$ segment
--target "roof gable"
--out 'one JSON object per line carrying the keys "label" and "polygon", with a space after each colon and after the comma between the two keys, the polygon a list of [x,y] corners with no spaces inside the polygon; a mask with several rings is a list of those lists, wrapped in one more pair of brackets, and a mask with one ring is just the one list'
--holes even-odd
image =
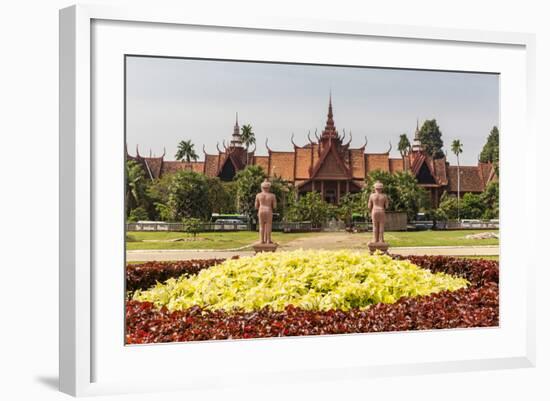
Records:
{"label": "roof gable", "polygon": [[416,176],[417,179],[419,184],[436,184],[436,181],[431,171],[426,162],[425,162],[420,165],[417,173]]}
{"label": "roof gable", "polygon": [[332,144],[330,144],[317,163],[314,168],[311,175],[312,178],[327,179],[352,178],[350,170],[346,167],[345,163]]}
{"label": "roof gable", "polygon": [[230,181],[235,177],[237,170],[238,172],[238,168],[235,162],[231,156],[227,157],[226,158],[218,172],[218,177],[223,181]]}
{"label": "roof gable", "polygon": [[411,171],[416,178],[419,184],[432,185],[440,185],[440,180],[438,180],[438,176],[434,170],[435,162],[434,160],[428,157],[423,153],[419,153],[414,159],[411,167]]}

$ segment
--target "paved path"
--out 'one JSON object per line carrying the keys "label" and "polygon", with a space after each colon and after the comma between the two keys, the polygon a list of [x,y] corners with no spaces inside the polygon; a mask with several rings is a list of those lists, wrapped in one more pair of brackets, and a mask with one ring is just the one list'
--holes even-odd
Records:
{"label": "paved path", "polygon": [[250,256],[254,255],[254,251],[221,251],[209,250],[205,251],[189,250],[131,250],[126,252],[126,258],[127,262],[142,261],[166,261],[181,260],[200,259],[223,258],[229,258],[237,255],[242,256]]}
{"label": "paved path", "polygon": [[[219,258],[229,258],[236,255],[243,256],[252,256],[254,252],[245,250],[239,251],[191,250],[132,250],[127,252],[127,261],[150,261],[155,260],[159,261]],[[499,246],[440,246],[438,247],[394,247],[389,249],[389,253],[404,255],[436,255],[459,256],[482,256],[499,255]],[[289,250],[284,245],[280,250]]]}

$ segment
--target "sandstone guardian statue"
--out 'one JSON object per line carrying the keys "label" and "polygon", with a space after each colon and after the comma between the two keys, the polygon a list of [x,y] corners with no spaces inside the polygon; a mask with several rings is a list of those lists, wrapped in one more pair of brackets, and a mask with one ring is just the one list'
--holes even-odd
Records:
{"label": "sandstone guardian statue", "polygon": [[368,243],[369,251],[381,250],[383,252],[387,251],[389,245],[384,242],[385,211],[389,206],[389,198],[382,192],[383,188],[383,184],[377,180],[374,185],[374,193],[371,194],[368,201],[368,206],[371,215],[373,226],[373,237],[372,241]]}
{"label": "sandstone guardian statue", "polygon": [[261,192],[256,195],[255,203],[255,207],[258,211],[259,233],[260,241],[254,245],[254,250],[257,252],[269,251],[273,252],[277,248],[277,244],[273,243],[271,236],[272,232],[272,227],[273,211],[276,207],[276,198],[274,194],[270,192],[271,184],[266,178],[261,185]]}

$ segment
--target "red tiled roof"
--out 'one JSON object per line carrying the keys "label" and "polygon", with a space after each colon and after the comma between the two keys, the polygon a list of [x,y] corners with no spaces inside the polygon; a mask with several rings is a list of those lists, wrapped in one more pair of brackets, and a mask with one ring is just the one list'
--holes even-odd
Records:
{"label": "red tiled roof", "polygon": [[260,166],[264,171],[267,175],[268,171],[269,156],[254,156],[252,160],[253,160],[253,164],[256,165]]}
{"label": "red tiled roof", "polygon": [[366,173],[368,173],[375,170],[379,170],[383,171],[388,172],[390,171],[389,166],[389,154],[384,153],[382,154],[365,154]]}
{"label": "red tiled roof", "polygon": [[159,178],[161,174],[162,165],[163,161],[163,157],[154,158],[150,157],[144,157],[141,159],[143,159],[145,163],[147,168],[150,172],[153,178]]}
{"label": "red tiled roof", "polygon": [[[354,149],[332,145],[326,149],[320,157],[318,153],[319,144],[309,144],[303,147],[295,147],[294,152],[284,152],[270,151],[269,156],[257,156],[250,152],[248,160],[253,164],[262,167],[269,176],[276,175],[299,186],[308,183],[312,178],[311,174],[315,173],[322,179],[342,179],[351,178],[353,184],[363,188],[365,175],[374,170],[380,170],[393,173],[404,170],[404,163],[402,158],[390,158],[388,153],[364,154],[364,148]],[[224,154],[211,155],[205,153],[205,161],[188,163],[179,161],[165,161],[163,157],[134,157],[127,154],[127,158],[140,163],[146,172],[147,176],[155,179],[160,177],[164,174],[172,173],[182,170],[191,170],[212,177],[216,176],[224,162],[229,156],[237,169],[245,168],[242,154],[232,151],[230,155]],[[416,176],[425,163],[434,178],[436,183],[422,185],[433,187],[444,186],[450,193],[456,193],[458,189],[457,173],[458,167],[449,165],[445,158],[434,159],[423,153],[412,153],[410,160],[410,170]],[[498,179],[492,163],[478,163],[477,166],[460,166],[461,176],[461,192],[482,193],[488,183]]]}
{"label": "red tiled roof", "polygon": [[282,178],[288,181],[294,181],[294,162],[295,152],[270,152],[269,159],[270,157],[270,171],[267,173],[271,176],[277,176]]}
{"label": "red tiled roof", "polygon": [[199,173],[204,173],[204,162],[190,162],[190,163],[178,161],[163,161],[161,173],[162,175],[176,172],[182,170],[190,170]]}
{"label": "red tiled roof", "polygon": [[[483,192],[485,186],[481,178],[478,166],[460,166],[460,192],[470,192],[479,193]],[[448,192],[458,192],[458,178],[457,176],[458,166],[448,166]]]}
{"label": "red tiled roof", "polygon": [[421,153],[413,153],[412,158],[413,156],[413,159],[411,165],[411,172],[416,176],[420,170],[423,164],[427,157],[425,154]]}
{"label": "red tiled roof", "polygon": [[215,155],[205,154],[204,171],[205,174],[210,177],[216,177],[218,172],[219,156],[220,155]]}
{"label": "red tiled roof", "polygon": [[310,166],[311,168],[313,158],[312,153],[312,149],[309,145],[309,147],[300,148],[296,148],[296,179],[310,179]]}
{"label": "red tiled roof", "polygon": [[487,163],[479,162],[478,165],[480,173],[481,179],[485,186],[496,179],[496,173],[492,163]]}
{"label": "red tiled roof", "polygon": [[399,158],[390,158],[389,161],[390,172],[393,173],[404,170],[403,159]]}
{"label": "red tiled roof", "polygon": [[437,183],[444,186],[447,185],[448,181],[447,174],[447,165],[446,158],[440,158],[434,160],[435,176]]}
{"label": "red tiled roof", "polygon": [[349,161],[351,172],[352,170],[352,176],[357,179],[365,179],[365,160],[364,151],[363,147],[358,149],[349,149],[350,155],[350,161]]}
{"label": "red tiled roof", "polygon": [[446,186],[448,182],[447,171],[447,163],[445,157],[441,158],[435,159],[423,153],[414,153],[411,155],[412,159],[410,169],[414,176],[418,176],[420,170],[424,164],[427,166],[436,184],[433,185]]}
{"label": "red tiled roof", "polygon": [[351,178],[351,171],[346,165],[344,160],[343,160],[334,145],[329,145],[323,152],[319,161],[314,167],[312,171],[312,177],[326,178],[332,179],[337,178]]}
{"label": "red tiled roof", "polygon": [[319,144],[316,143],[312,145],[313,151],[313,165],[314,165],[318,162],[319,158]]}

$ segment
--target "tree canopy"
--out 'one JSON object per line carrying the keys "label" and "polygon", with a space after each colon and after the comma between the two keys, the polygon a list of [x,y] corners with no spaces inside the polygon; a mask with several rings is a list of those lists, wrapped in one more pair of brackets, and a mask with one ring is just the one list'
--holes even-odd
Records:
{"label": "tree canopy", "polygon": [[485,162],[498,163],[499,159],[499,130],[495,125],[491,131],[483,148],[480,155],[479,159],[481,162]]}
{"label": "tree canopy", "polygon": [[147,192],[148,180],[140,164],[132,160],[127,160],[125,165],[126,185],[126,197],[125,195],[126,216],[129,217],[133,209],[140,208],[142,209],[138,212],[143,218],[143,211],[147,211],[150,205],[149,198]]}
{"label": "tree canopy", "polygon": [[189,140],[183,140],[179,142],[177,152],[175,156],[176,160],[182,161],[184,160],[189,163],[189,162],[198,160],[198,156],[194,149],[194,144]]}
{"label": "tree canopy", "polygon": [[458,139],[454,139],[456,140],[453,140],[451,147],[452,152],[457,156],[457,161],[460,153],[461,154],[463,151],[463,144]]}
{"label": "tree canopy", "polygon": [[401,134],[399,138],[398,147],[398,149],[402,157],[405,157],[409,151],[411,146],[410,142],[406,134]]}
{"label": "tree canopy", "polygon": [[208,181],[204,175],[191,171],[179,171],[173,176],[168,189],[169,192],[167,206],[170,212],[171,219],[175,221],[190,217],[204,219],[210,218],[211,214],[211,206],[208,197]]}
{"label": "tree canopy", "polygon": [[324,201],[324,200],[319,192],[309,192],[299,197],[292,202],[286,213],[286,219],[289,221],[307,221],[311,222],[313,227],[319,227],[328,220],[331,214],[331,205]]}
{"label": "tree canopy", "polygon": [[241,138],[242,142],[247,149],[252,145],[256,143],[255,132],[254,134],[253,129],[250,124],[246,124],[241,127]]}
{"label": "tree canopy", "polygon": [[236,213],[236,200],[234,192],[231,187],[231,182],[222,182],[217,176],[212,178],[207,178],[208,186],[208,197],[211,209],[213,213]]}
{"label": "tree canopy", "polygon": [[[458,208],[460,211],[460,219],[499,219],[499,186],[498,182],[492,182],[487,187],[483,193],[479,194],[467,193],[460,199],[455,196],[444,193],[440,200],[439,208],[435,212],[436,219],[440,220],[455,219],[459,218],[458,213]],[[457,202],[459,206],[457,209]]]}
{"label": "tree canopy", "polygon": [[442,134],[436,120],[432,119],[433,120],[426,120],[423,124],[419,132],[419,138],[427,153],[434,158],[440,158],[444,157],[443,146]]}
{"label": "tree canopy", "polygon": [[495,181],[490,183],[485,190],[481,195],[481,199],[485,206],[485,210],[482,217],[486,219],[495,219],[499,218],[499,182]]}
{"label": "tree canopy", "polygon": [[338,217],[345,222],[346,226],[350,226],[352,224],[353,214],[359,214],[365,217],[367,206],[364,201],[364,197],[362,193],[348,193],[341,197],[338,207],[337,212]]}
{"label": "tree canopy", "polygon": [[389,211],[405,211],[410,220],[414,219],[419,210],[427,206],[428,202],[428,195],[426,191],[420,187],[415,177],[409,172],[401,172],[391,173],[379,170],[375,170],[370,172],[366,179],[365,196],[368,196],[372,191],[373,186],[376,181],[382,182],[384,186],[384,193],[389,197]]}
{"label": "tree canopy", "polygon": [[[247,216],[251,221],[255,221],[257,213],[255,206],[255,200],[256,196],[261,190],[261,184],[266,177],[264,170],[259,166],[252,165],[245,168],[237,173],[234,180],[237,208],[239,212]],[[286,198],[291,189],[285,181],[278,177],[273,177],[270,179],[271,185],[271,192],[277,197],[277,207],[275,213],[283,214],[287,202]]]}
{"label": "tree canopy", "polygon": [[238,172],[235,177],[237,201],[237,207],[238,211],[247,216],[250,221],[255,221],[255,199],[256,195],[261,189],[261,184],[266,176],[263,169],[258,166],[249,166]]}

